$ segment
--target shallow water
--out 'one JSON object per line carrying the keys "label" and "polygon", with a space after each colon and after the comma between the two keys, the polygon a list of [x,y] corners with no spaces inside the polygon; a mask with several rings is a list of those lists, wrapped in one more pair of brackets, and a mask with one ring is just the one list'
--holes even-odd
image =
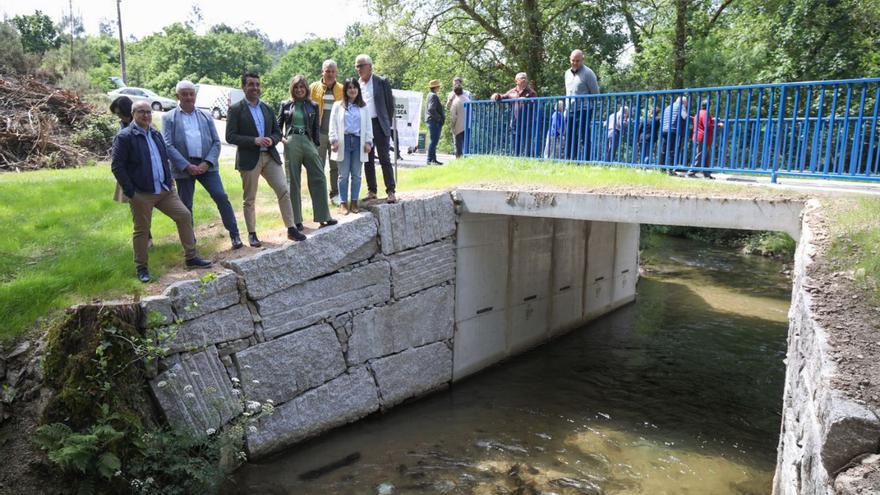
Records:
{"label": "shallow water", "polygon": [[777,262],[678,239],[652,237],[642,255],[644,269],[635,303],[535,350],[453,386],[450,390],[337,430],[273,458],[241,468],[225,493],[298,494],[471,494],[759,494],[770,493],[782,400],[789,283]]}

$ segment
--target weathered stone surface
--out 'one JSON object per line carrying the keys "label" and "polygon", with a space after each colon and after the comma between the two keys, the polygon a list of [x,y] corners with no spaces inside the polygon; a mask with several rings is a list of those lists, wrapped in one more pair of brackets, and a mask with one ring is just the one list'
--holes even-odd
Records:
{"label": "weathered stone surface", "polygon": [[408,398],[415,397],[442,386],[452,380],[452,352],[445,343],[439,342],[425,346],[409,350],[369,363],[379,387],[381,404],[383,408],[388,408]]}
{"label": "weathered stone surface", "polygon": [[149,296],[141,299],[140,303],[143,314],[142,326],[147,327],[155,327],[172,324],[176,319],[176,316],[173,311],[171,300],[168,296]]}
{"label": "weathered stone surface", "polygon": [[340,344],[332,327],[326,324],[319,324],[249,348],[235,355],[239,364],[243,390],[248,397],[261,402],[271,398],[276,403],[286,402],[305,391],[322,384],[343,373],[346,368]]}
{"label": "weathered stone surface", "polygon": [[260,418],[256,426],[256,432],[247,432],[247,447],[252,458],[257,458],[291,445],[329,429],[357,420],[377,410],[379,406],[375,383],[366,368],[358,368],[275,408],[274,413]]}
{"label": "weathered stone surface", "polygon": [[876,454],[867,456],[854,466],[843,472],[838,475],[834,483],[835,493],[838,495],[865,495],[880,492],[880,454]]}
{"label": "weathered stone surface", "polygon": [[453,286],[447,285],[430,289],[410,297],[404,298],[389,305],[371,309],[354,316],[348,344],[347,358],[349,365],[356,365],[371,359],[399,352],[406,349],[452,338],[454,321]]}
{"label": "weathered stone surface", "polygon": [[427,198],[406,200],[396,204],[381,204],[369,207],[370,211],[377,216],[379,223],[379,234],[383,254],[390,254],[436,241],[445,237],[449,237],[455,233],[455,215],[453,202],[450,193],[443,193]]}
{"label": "weathered stone surface", "polygon": [[256,302],[258,310],[262,318],[263,333],[266,339],[271,339],[311,325],[325,318],[341,314],[354,309],[365,307],[387,301],[390,297],[390,269],[387,262],[381,261],[303,283],[273,294]]}
{"label": "weathered stone surface", "polygon": [[827,406],[827,410],[819,409],[819,418],[822,432],[821,447],[822,462],[827,473],[834,473],[848,464],[853,458],[866,453],[873,453],[877,451],[880,438],[880,421],[875,414],[861,404],[845,398],[840,392],[833,391]]}
{"label": "weathered stone surface", "polygon": [[239,302],[241,298],[238,289],[237,274],[228,270],[224,270],[213,279],[205,283],[198,279],[177,282],[169,286],[164,294],[170,298],[175,313],[181,321],[191,320],[212,312],[229,307]]}
{"label": "weathered stone surface", "polygon": [[370,214],[359,215],[355,220],[320,230],[305,241],[263,251],[255,255],[230,261],[228,265],[244,278],[248,293],[253,299],[260,299],[280,290],[335,271],[347,265],[365,260],[377,253],[378,249],[376,219]]}
{"label": "weathered stone surface", "polygon": [[254,333],[254,325],[251,314],[245,306],[241,303],[182,323],[178,326],[176,336],[167,343],[171,353],[190,349],[197,349],[205,346],[248,337]]}
{"label": "weathered stone surface", "polygon": [[219,358],[216,350],[213,346],[199,352],[181,355],[179,362],[150,382],[150,386],[169,422],[174,429],[200,437],[205,436],[208,429],[217,429],[241,412],[241,403],[233,393],[231,383]]}
{"label": "weathered stone surface", "polygon": [[446,282],[455,278],[455,246],[451,240],[426,245],[398,253],[388,257],[391,268],[393,297],[400,298],[426,288]]}

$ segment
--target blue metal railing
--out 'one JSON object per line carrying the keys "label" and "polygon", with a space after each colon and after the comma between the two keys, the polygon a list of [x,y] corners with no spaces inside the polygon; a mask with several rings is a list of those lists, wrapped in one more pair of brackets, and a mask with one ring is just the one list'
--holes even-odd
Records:
{"label": "blue metal railing", "polygon": [[880,132],[878,116],[880,101],[880,78],[737,86],[593,95],[548,97],[494,101],[486,100],[466,102],[465,155],[496,155],[684,171],[769,174],[774,183],[778,176],[880,180]]}

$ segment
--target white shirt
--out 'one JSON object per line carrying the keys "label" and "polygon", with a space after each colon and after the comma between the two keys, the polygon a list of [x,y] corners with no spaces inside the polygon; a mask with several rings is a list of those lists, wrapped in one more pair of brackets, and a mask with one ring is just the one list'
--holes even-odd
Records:
{"label": "white shirt", "polygon": [[377,117],[377,113],[373,91],[373,80],[371,75],[369,80],[365,83],[362,79],[358,78],[358,80],[361,90],[362,96],[366,104],[366,108],[371,119]]}
{"label": "white shirt", "polygon": [[195,112],[199,110],[188,113],[181,110],[180,114],[182,118],[181,122],[186,140],[186,146],[188,157],[193,157],[204,158],[202,147],[201,131],[199,125],[198,116]]}

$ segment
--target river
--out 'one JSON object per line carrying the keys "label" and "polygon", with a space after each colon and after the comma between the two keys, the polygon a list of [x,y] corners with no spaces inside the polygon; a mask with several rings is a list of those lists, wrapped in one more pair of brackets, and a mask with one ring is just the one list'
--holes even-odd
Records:
{"label": "river", "polygon": [[454,385],[451,389],[334,431],[270,459],[244,466],[224,491],[229,494],[609,494],[769,494],[780,422],[790,285],[779,262],[674,238],[651,236],[642,254],[642,273],[636,302],[532,351]]}

